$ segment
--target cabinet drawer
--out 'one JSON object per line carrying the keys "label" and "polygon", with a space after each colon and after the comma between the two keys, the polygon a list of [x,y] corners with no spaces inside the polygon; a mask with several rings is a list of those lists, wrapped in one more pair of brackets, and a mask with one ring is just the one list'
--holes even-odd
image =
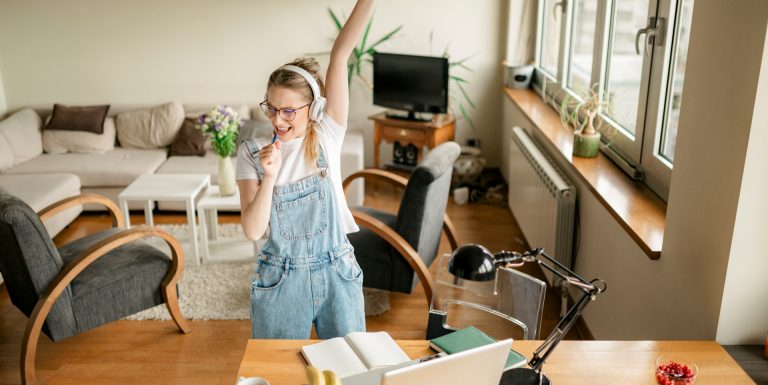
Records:
{"label": "cabinet drawer", "polygon": [[426,141],[426,135],[424,131],[416,130],[411,130],[402,128],[392,127],[383,127],[381,135],[384,140],[391,142],[397,141],[406,142],[420,142],[422,143]]}

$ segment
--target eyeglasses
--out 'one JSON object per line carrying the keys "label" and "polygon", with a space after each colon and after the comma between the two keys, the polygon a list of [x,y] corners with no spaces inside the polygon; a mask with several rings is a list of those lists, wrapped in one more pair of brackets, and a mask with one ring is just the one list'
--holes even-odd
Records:
{"label": "eyeglasses", "polygon": [[305,105],[298,108],[288,108],[278,109],[268,103],[268,101],[263,101],[265,102],[260,103],[260,107],[266,117],[271,118],[275,117],[279,113],[281,118],[286,121],[290,121],[294,120],[296,116],[296,112],[310,105],[311,103]]}

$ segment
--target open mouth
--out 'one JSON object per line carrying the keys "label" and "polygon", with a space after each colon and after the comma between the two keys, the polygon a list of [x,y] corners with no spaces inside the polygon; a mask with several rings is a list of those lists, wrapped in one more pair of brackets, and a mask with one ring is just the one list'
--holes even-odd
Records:
{"label": "open mouth", "polygon": [[278,136],[282,136],[287,134],[292,128],[291,126],[283,128],[276,127],[274,131]]}

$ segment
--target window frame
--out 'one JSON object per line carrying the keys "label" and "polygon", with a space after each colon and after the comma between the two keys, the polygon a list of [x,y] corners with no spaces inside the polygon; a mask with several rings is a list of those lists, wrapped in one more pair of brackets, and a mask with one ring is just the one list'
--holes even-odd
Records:
{"label": "window frame", "polygon": [[[610,124],[612,133],[603,132],[603,151],[631,176],[641,176],[643,182],[665,201],[667,200],[673,164],[661,155],[662,133],[667,121],[666,116],[672,97],[670,80],[676,64],[675,52],[679,43],[682,4],[684,0],[649,0],[648,17],[665,18],[660,46],[658,37],[651,45],[643,43],[643,61],[637,110],[635,134],[631,134],[610,117],[602,113],[597,116],[604,127]],[[562,13],[558,58],[558,73],[556,78],[540,67],[543,49],[542,45],[544,29],[542,18],[548,10],[544,9],[547,1],[538,1],[535,57],[536,63],[532,88],[549,104],[559,111],[562,98],[566,95],[581,100],[577,93],[566,86],[570,75],[573,52],[574,21],[573,17],[577,0],[565,0]],[[600,83],[599,90],[602,97],[607,92],[612,30],[619,0],[598,0],[592,62],[591,84]]]}

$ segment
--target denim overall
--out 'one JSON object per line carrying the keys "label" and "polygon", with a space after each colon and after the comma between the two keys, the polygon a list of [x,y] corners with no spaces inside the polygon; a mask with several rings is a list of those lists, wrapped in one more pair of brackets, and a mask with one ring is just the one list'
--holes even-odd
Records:
{"label": "denim overall", "polygon": [[[364,305],[362,291],[363,275],[354,255],[354,250],[339,222],[332,184],[328,172],[324,153],[321,145],[317,165],[320,171],[299,181],[274,187],[269,224],[270,230],[268,239],[258,256],[251,291],[251,303],[252,339],[309,339],[313,322],[318,338],[325,339],[346,335],[351,332],[365,331]],[[251,154],[257,159],[256,166],[258,175],[263,178],[263,170],[258,160],[258,147],[250,140],[245,140]]]}

